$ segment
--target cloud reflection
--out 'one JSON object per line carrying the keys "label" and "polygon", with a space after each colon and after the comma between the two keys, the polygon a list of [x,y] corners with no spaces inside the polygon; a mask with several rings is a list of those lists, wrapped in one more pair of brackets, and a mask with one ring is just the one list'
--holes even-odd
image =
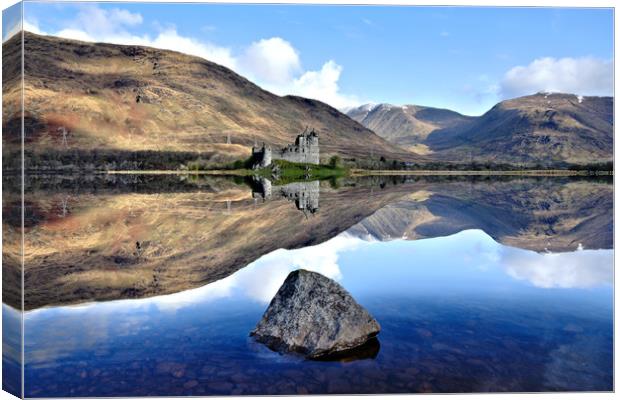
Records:
{"label": "cloud reflection", "polygon": [[[293,250],[279,249],[262,257],[228,277],[201,287],[167,295],[140,299],[127,299],[104,302],[88,303],[59,307],[64,312],[70,312],[75,314],[86,313],[96,307],[99,313],[107,311],[112,312],[121,309],[125,312],[137,309],[148,309],[155,306],[159,311],[173,312],[193,304],[203,303],[236,296],[243,297],[266,304],[271,300],[289,273],[294,270],[301,268],[317,272],[336,280],[340,280],[342,276],[338,262],[339,253],[344,251],[353,250],[365,241],[344,233],[334,238],[318,245]],[[29,311],[24,314],[27,319],[31,319],[39,314],[45,313],[58,308],[54,307]]]}
{"label": "cloud reflection", "polygon": [[338,262],[339,252],[352,250],[364,242],[358,238],[343,234],[319,245],[293,250],[280,249],[264,256],[237,273],[228,278],[241,293],[253,300],[263,303],[268,303],[273,297],[289,273],[300,268],[317,272],[336,280],[340,280],[342,276]]}
{"label": "cloud reflection", "polygon": [[560,253],[539,253],[507,247],[502,247],[499,261],[509,276],[519,280],[527,280],[536,287],[545,288],[590,288],[613,283],[613,250],[584,250],[580,248],[576,252]]}
{"label": "cloud reflection", "polygon": [[[89,312],[95,306],[100,313],[119,311],[128,312],[131,310],[155,308],[164,312],[174,312],[187,306],[229,298],[243,298],[264,304],[271,300],[286,277],[291,271],[301,268],[317,272],[338,281],[343,278],[338,258],[342,253],[370,245],[364,239],[344,233],[318,245],[292,250],[280,249],[265,255],[228,277],[202,287],[172,294],[149,298],[85,304],[61,307],[63,311],[77,314]],[[443,254],[453,260],[457,259],[468,265],[474,264],[480,272],[498,268],[514,279],[528,282],[538,288],[590,288],[602,285],[610,285],[613,281],[613,250],[584,250],[580,247],[577,251],[565,253],[541,253],[504,246],[496,242],[481,230],[467,230],[448,237],[407,242],[411,247],[416,248],[420,263],[424,265],[425,259],[423,248],[427,249],[435,260],[441,256],[436,249],[443,248]],[[25,313],[27,320],[47,309],[41,309]],[[399,263],[395,258],[393,268],[398,268]],[[380,247],[389,243],[375,243]],[[376,251],[386,251],[378,247]]]}
{"label": "cloud reflection", "polygon": [[339,253],[353,249],[365,242],[357,238],[344,234],[318,245],[292,250],[280,249],[265,255],[229,277],[199,288],[169,295],[140,300],[142,302],[151,304],[164,311],[172,311],[186,306],[193,303],[202,303],[234,296],[244,297],[265,304],[269,303],[289,273],[300,268],[317,272],[336,280],[340,280],[342,276],[338,262]]}

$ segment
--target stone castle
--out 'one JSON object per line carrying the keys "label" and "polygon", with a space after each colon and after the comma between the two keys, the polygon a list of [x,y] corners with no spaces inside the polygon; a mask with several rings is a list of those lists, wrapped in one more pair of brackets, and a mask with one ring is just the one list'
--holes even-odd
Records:
{"label": "stone castle", "polygon": [[256,168],[266,167],[272,164],[272,160],[284,160],[292,162],[300,163],[319,164],[319,141],[317,132],[313,130],[308,133],[306,129],[303,133],[297,136],[295,143],[278,150],[272,150],[270,146],[264,143],[260,147],[255,145],[252,149],[252,156],[255,161],[254,166]]}

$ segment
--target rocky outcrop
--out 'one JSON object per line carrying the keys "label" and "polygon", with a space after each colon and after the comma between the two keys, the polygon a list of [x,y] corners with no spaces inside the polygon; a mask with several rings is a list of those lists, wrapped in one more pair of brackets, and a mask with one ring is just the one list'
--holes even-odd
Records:
{"label": "rocky outcrop", "polygon": [[360,305],[352,297],[344,288],[334,281],[318,273],[300,269],[290,273],[271,302],[258,325],[250,334],[273,350],[283,352],[295,352],[314,359],[328,357],[349,352],[364,345],[379,333],[380,327],[376,320]]}

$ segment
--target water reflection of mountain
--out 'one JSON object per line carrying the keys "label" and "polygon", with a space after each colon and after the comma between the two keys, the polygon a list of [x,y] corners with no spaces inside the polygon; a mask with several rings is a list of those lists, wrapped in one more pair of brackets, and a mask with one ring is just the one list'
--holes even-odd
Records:
{"label": "water reflection of mountain", "polygon": [[[86,191],[79,185],[63,181],[64,189],[30,185],[26,196],[25,265],[25,309],[32,309],[48,305],[144,297],[176,292],[204,285],[227,276],[265,254],[280,248],[297,248],[320,243],[342,232],[380,208],[404,195],[400,187],[368,197],[369,187],[350,186],[337,191],[325,185],[321,194],[321,210],[309,218],[287,198],[296,192],[285,187],[281,194],[263,202],[254,200],[251,189],[244,182],[225,179],[206,179],[197,190],[172,191],[167,189],[132,191],[125,186]],[[5,278],[18,277],[19,248],[5,245]],[[17,209],[9,206],[20,204],[18,197],[5,203],[5,216],[12,216]],[[5,218],[5,229],[14,229],[21,220],[17,218]],[[4,300],[12,306],[19,306],[19,296],[13,295]]]}
{"label": "water reflection of mountain", "polygon": [[[127,176],[103,185],[98,177],[88,185],[81,181],[56,177],[57,185],[46,179],[27,182],[25,205],[25,308],[32,309],[48,305],[155,296],[195,288],[226,277],[263,255],[280,248],[294,249],[321,243],[345,231],[361,237],[414,239],[447,235],[465,229],[480,228],[501,243],[536,250],[571,251],[580,243],[586,248],[612,248],[612,184],[587,180],[553,179],[470,180],[384,178],[344,181],[337,189],[324,181],[271,187],[270,192],[242,179],[164,177],[160,179]],[[18,282],[19,249],[16,243],[6,242],[3,251],[4,284]],[[19,198],[12,199],[5,195],[4,232],[14,232],[19,223]],[[4,301],[13,306],[19,306],[18,292],[7,291]],[[308,211],[317,210],[320,190],[321,209],[310,216]]]}
{"label": "water reflection of mountain", "polygon": [[562,252],[575,250],[580,246],[589,249],[608,249],[613,247],[613,187],[610,182],[550,178],[497,181],[477,181],[430,184],[394,203],[390,204],[351,228],[348,233],[364,238],[372,238],[376,240],[388,240],[402,238],[411,240],[449,235],[468,229],[481,229],[502,244],[538,251]]}

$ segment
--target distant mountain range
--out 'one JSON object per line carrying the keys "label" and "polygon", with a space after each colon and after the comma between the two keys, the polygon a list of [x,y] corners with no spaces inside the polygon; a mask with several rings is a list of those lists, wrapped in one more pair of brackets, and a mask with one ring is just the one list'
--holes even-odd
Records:
{"label": "distant mountain range", "polygon": [[533,95],[500,102],[480,117],[468,117],[449,110],[410,105],[396,106],[386,104],[366,105],[347,111],[348,115],[391,142],[437,161],[464,162],[472,161],[485,162],[554,165],[565,163],[592,163],[613,161],[613,97],[585,97],[568,94],[552,93],[538,93]]}
{"label": "distant mountain range", "polygon": [[413,105],[397,106],[385,104],[367,104],[356,108],[350,109],[347,113],[350,117],[372,130],[380,136],[397,145],[421,154],[426,154],[426,147],[424,143],[430,133],[440,129],[452,128],[463,125],[475,119],[450,110]]}

